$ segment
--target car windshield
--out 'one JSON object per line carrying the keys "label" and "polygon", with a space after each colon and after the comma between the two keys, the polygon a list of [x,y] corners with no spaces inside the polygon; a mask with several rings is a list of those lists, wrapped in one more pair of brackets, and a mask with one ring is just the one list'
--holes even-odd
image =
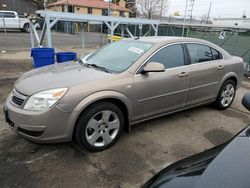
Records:
{"label": "car windshield", "polygon": [[86,57],[83,61],[84,63],[89,65],[93,65],[96,67],[104,68],[110,72],[112,72],[119,73],[124,71],[129,67],[140,57],[154,45],[151,43],[144,42],[138,41],[118,41],[120,42],[115,42],[108,45],[102,48],[101,48],[92,54]]}

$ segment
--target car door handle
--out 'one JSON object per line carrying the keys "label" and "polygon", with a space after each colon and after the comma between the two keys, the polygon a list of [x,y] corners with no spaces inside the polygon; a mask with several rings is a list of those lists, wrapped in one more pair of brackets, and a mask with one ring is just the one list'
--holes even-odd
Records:
{"label": "car door handle", "polygon": [[184,77],[188,76],[188,73],[186,72],[181,72],[179,75],[179,77]]}
{"label": "car door handle", "polygon": [[225,67],[222,65],[220,65],[216,68],[219,70],[223,69]]}

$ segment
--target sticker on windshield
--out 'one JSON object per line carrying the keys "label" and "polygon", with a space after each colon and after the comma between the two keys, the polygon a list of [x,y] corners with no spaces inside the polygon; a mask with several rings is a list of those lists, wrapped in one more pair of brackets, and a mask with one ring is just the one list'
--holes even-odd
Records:
{"label": "sticker on windshield", "polygon": [[140,54],[144,51],[144,50],[134,47],[130,47],[128,50],[135,53]]}

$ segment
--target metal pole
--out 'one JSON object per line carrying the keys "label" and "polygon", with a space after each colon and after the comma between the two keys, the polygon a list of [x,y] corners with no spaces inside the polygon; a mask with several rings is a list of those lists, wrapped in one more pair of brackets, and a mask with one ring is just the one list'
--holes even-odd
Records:
{"label": "metal pole", "polygon": [[112,0],[108,0],[108,7],[109,5],[108,10],[108,16],[112,15],[111,14],[111,5],[110,1]]}
{"label": "metal pole", "polygon": [[163,8],[163,4],[164,0],[161,0],[161,4],[160,15],[160,22],[162,20],[162,16]]}
{"label": "metal pole", "polygon": [[184,33],[185,27],[186,18],[187,10],[188,0],[186,0],[185,12],[184,19],[183,27],[182,32],[182,37],[184,37]]}
{"label": "metal pole", "polygon": [[189,29],[189,25],[188,27],[186,35],[187,38],[188,36],[190,27]]}
{"label": "metal pole", "polygon": [[[111,8],[110,3],[111,5],[110,1],[112,0],[108,0],[108,15],[110,18],[111,12]],[[108,29],[108,33],[110,34],[111,38],[110,42],[112,43],[113,42],[113,38],[112,31],[109,27]],[[112,22],[111,23],[112,25]]]}
{"label": "metal pole", "polygon": [[35,47],[34,42],[34,35],[32,26],[31,19],[29,22],[30,32],[31,46],[33,49]]}
{"label": "metal pole", "polygon": [[113,42],[114,30],[114,24],[115,23],[111,22],[111,44]]}
{"label": "metal pole", "polygon": [[51,34],[50,19],[50,18],[46,16],[46,21],[45,19],[46,25],[47,39],[47,47],[51,48],[52,47]]}
{"label": "metal pole", "polygon": [[46,12],[46,6],[47,0],[44,0],[44,9]]}
{"label": "metal pole", "polygon": [[243,15],[242,18],[246,18],[246,13],[245,15],[246,10],[244,9]]}
{"label": "metal pole", "polygon": [[[2,16],[3,21],[4,31],[5,35],[7,36],[6,23],[5,22],[4,13]],[[6,36],[5,43],[5,47],[7,47],[7,39],[6,41],[7,38]],[[1,52],[6,52],[6,50],[2,50]]]}
{"label": "metal pole", "polygon": [[81,32],[82,46],[82,53],[84,54],[85,49],[85,45],[84,34],[84,23],[81,23],[81,27],[82,33]]}
{"label": "metal pole", "polygon": [[124,25],[121,25],[121,36],[123,40],[124,37]]}
{"label": "metal pole", "polygon": [[157,23],[155,31],[155,36],[158,36],[159,25]]}
{"label": "metal pole", "polygon": [[192,17],[193,13],[193,9],[195,0],[190,0],[192,1],[192,5],[191,10],[189,21],[191,24],[192,20],[193,15]]}
{"label": "metal pole", "polygon": [[[69,22],[67,20],[66,25],[67,34],[69,34]],[[68,0],[67,1],[67,12],[69,12],[69,7]]]}
{"label": "metal pole", "polygon": [[207,19],[206,23],[208,23],[211,10],[212,2],[210,2],[210,4],[208,12]]}
{"label": "metal pole", "polygon": [[102,21],[101,28],[101,32],[100,39],[101,39],[100,43],[102,43],[100,45],[102,48],[103,44],[103,23]]}
{"label": "metal pole", "polygon": [[4,15],[2,15],[3,22],[4,30],[5,34],[7,32],[6,27],[6,25]]}
{"label": "metal pole", "polygon": [[[44,22],[43,27],[41,33],[39,45],[42,46],[44,38],[46,31],[46,22]],[[45,18],[45,20],[46,20],[46,19]]]}

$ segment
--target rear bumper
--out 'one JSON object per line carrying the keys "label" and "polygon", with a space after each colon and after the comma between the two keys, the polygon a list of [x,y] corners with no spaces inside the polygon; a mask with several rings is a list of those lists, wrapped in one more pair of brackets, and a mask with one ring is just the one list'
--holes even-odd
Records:
{"label": "rear bumper", "polygon": [[24,110],[20,108],[13,106],[10,102],[8,97],[6,102],[3,106],[4,109],[6,122],[10,125],[11,129],[21,136],[33,142],[38,143],[55,143],[68,142],[72,140],[72,135],[73,125],[71,119],[72,113],[65,112],[56,106],[53,107],[49,110],[45,112],[36,112]]}

